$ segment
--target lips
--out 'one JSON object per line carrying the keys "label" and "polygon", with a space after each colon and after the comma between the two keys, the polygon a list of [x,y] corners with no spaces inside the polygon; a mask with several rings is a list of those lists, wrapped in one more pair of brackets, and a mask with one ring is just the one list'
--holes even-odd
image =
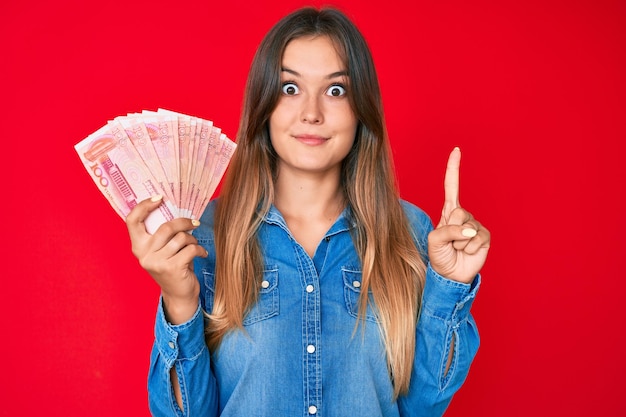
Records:
{"label": "lips", "polygon": [[307,145],[311,146],[315,146],[320,145],[325,143],[329,138],[317,135],[307,134],[297,134],[299,135],[294,135],[294,138],[300,142]]}

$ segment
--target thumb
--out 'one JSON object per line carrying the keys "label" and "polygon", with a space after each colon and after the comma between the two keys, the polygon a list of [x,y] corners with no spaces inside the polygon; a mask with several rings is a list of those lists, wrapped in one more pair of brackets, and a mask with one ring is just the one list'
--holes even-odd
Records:
{"label": "thumb", "polygon": [[145,221],[152,211],[159,207],[162,203],[163,197],[162,195],[155,195],[150,198],[143,200],[134,207],[127,216],[125,220],[131,239],[138,238],[146,234],[150,234],[146,231]]}

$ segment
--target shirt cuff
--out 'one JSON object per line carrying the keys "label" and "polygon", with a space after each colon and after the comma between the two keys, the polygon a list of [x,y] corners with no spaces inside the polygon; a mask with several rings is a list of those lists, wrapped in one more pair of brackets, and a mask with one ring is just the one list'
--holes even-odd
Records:
{"label": "shirt cuff", "polygon": [[481,277],[479,273],[471,283],[467,284],[451,280],[444,277],[437,273],[428,262],[425,284],[422,301],[422,307],[423,313],[445,320],[450,320],[458,322],[469,316],[469,312],[480,286]]}
{"label": "shirt cuff", "polygon": [[172,325],[166,320],[163,307],[162,296],[159,301],[155,323],[155,343],[157,348],[169,366],[172,366],[175,360],[195,359],[206,347],[204,335],[204,315],[200,305],[190,320],[184,323],[177,325]]}

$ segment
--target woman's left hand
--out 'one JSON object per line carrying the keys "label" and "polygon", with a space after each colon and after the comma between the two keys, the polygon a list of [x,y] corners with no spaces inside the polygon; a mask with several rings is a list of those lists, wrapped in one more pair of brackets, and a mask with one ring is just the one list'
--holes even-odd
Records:
{"label": "woman's left hand", "polygon": [[428,250],[431,266],[438,274],[455,281],[466,283],[471,283],[485,263],[490,244],[490,232],[485,228],[467,211],[462,208],[459,203],[459,171],[461,155],[459,148],[455,148],[450,154],[444,179],[445,199],[441,219],[437,227],[428,235]]}

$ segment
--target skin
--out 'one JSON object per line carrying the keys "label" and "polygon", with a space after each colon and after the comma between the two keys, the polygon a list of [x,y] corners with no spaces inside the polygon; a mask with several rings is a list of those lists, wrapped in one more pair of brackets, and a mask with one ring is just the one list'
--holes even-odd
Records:
{"label": "skin", "polygon": [[269,120],[271,142],[278,156],[278,174],[275,186],[275,205],[283,215],[292,234],[309,255],[313,256],[319,242],[345,206],[340,185],[341,162],[347,156],[354,142],[358,122],[348,100],[349,83],[345,68],[330,39],[324,36],[295,39],[288,44],[283,55],[281,77],[283,93]]}
{"label": "skin", "polygon": [[329,38],[324,36],[295,39],[288,44],[283,55],[281,76],[282,94],[269,120],[271,142],[279,157],[278,161],[279,177],[312,176],[322,182],[329,178],[336,182],[339,177],[340,164],[348,153],[354,141],[357,127],[357,120],[351,108],[347,94],[349,81],[344,67]]}
{"label": "skin", "polygon": [[[340,58],[327,37],[306,37],[290,41],[285,51],[282,63],[283,94],[269,121],[272,143],[279,157],[274,204],[282,213],[293,235],[312,257],[318,243],[345,206],[340,186],[340,164],[347,154],[354,140],[357,122],[342,88],[333,85],[341,83],[349,94],[349,84]],[[207,257],[206,251],[189,232],[200,224],[187,218],[178,218],[164,224],[151,236],[143,224],[149,213],[161,204],[161,196],[156,196],[138,204],[126,218],[133,253],[144,268],[161,288],[165,313],[169,323],[180,324],[189,320],[197,310],[199,299],[199,284],[193,270],[193,257]],[[433,269],[441,275],[458,282],[471,283],[484,264],[490,244],[490,233],[459,204],[459,172],[461,153],[456,147],[449,156],[444,180],[445,196],[441,219],[436,228],[428,235],[428,252]],[[177,400],[182,409],[182,398],[174,367],[171,374]]]}
{"label": "skin", "polygon": [[428,235],[428,249],[430,261],[433,268],[439,274],[452,280],[470,284],[485,263],[490,244],[490,232],[485,228],[466,210],[460,206],[459,197],[459,173],[461,153],[459,148],[454,148],[449,157],[444,179],[444,204],[439,225]]}

